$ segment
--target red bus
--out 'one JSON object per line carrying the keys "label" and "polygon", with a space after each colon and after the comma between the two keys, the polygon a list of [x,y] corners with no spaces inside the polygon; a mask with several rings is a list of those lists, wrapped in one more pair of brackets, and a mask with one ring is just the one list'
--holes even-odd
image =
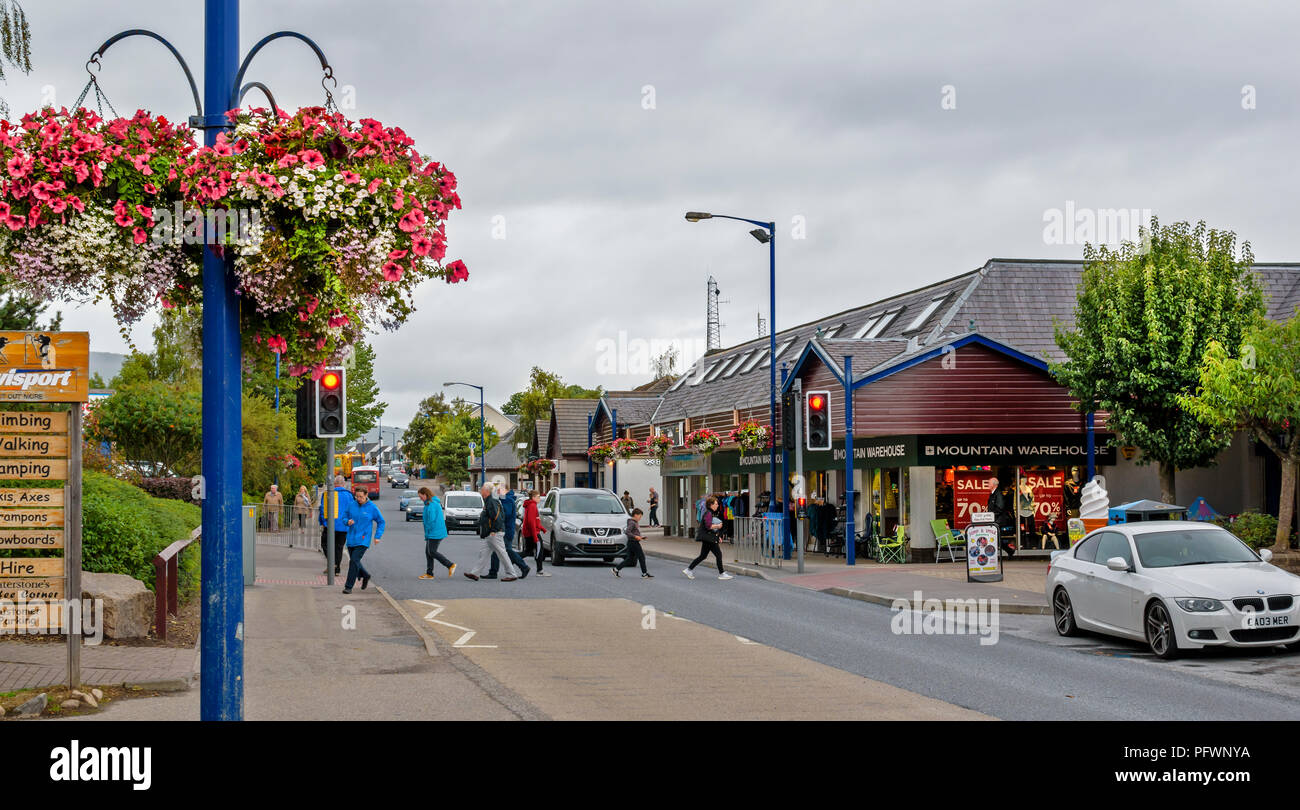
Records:
{"label": "red bus", "polygon": [[369,497],[373,500],[379,500],[381,491],[380,486],[380,472],[377,466],[359,466],[352,469],[352,483],[353,487],[360,485],[367,489]]}

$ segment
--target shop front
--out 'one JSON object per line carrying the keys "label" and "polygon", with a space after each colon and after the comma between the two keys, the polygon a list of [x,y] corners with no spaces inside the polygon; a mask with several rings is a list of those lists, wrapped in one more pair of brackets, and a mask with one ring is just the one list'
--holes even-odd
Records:
{"label": "shop front", "polygon": [[662,482],[661,502],[663,506],[661,519],[666,535],[689,536],[695,525],[694,502],[708,491],[709,479],[709,458],[698,453],[673,454],[665,458],[661,466]]}

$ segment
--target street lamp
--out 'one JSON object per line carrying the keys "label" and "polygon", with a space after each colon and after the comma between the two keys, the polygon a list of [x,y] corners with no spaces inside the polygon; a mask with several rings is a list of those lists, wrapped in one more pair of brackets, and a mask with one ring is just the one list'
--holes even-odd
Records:
{"label": "street lamp", "polygon": [[480,437],[479,450],[481,465],[481,469],[480,488],[486,483],[485,441],[485,414],[483,398],[484,394],[484,390],[482,386],[461,382],[444,382],[444,387],[448,387],[456,385],[463,385],[478,389],[480,393]]}
{"label": "street lamp", "polygon": [[[759,227],[749,232],[756,240],[769,246],[769,317],[770,415],[770,424],[773,430],[777,422],[776,407],[776,350],[775,327],[775,222],[764,222],[746,218],[700,212],[686,212],[685,219],[690,222],[697,222],[708,219],[722,218],[745,222]],[[777,471],[775,446],[770,455],[770,472],[774,501],[776,494]]]}

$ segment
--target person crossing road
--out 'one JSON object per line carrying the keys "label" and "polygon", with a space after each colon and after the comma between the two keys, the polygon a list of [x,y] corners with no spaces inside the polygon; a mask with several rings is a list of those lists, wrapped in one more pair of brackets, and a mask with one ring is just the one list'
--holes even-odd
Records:
{"label": "person crossing road", "polygon": [[373,543],[377,545],[385,530],[385,521],[380,511],[373,502],[369,501],[368,492],[364,485],[356,485],[353,492],[356,502],[349,513],[347,543],[350,559],[348,574],[343,593],[350,594],[358,577],[360,577],[362,590],[366,589],[372,576],[362,563],[362,559]]}

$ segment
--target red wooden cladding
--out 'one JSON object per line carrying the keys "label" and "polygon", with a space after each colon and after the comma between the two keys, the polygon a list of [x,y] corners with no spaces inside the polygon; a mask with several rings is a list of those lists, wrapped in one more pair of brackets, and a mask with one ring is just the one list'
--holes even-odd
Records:
{"label": "red wooden cladding", "polygon": [[[858,388],[855,394],[854,433],[861,436],[924,433],[1057,433],[1084,431],[1084,416],[1074,409],[1067,391],[1047,374],[983,346],[969,345],[956,350],[955,355],[939,357]],[[831,391],[833,438],[844,437],[844,391],[825,366],[815,360],[803,376],[803,390],[823,389]]]}

